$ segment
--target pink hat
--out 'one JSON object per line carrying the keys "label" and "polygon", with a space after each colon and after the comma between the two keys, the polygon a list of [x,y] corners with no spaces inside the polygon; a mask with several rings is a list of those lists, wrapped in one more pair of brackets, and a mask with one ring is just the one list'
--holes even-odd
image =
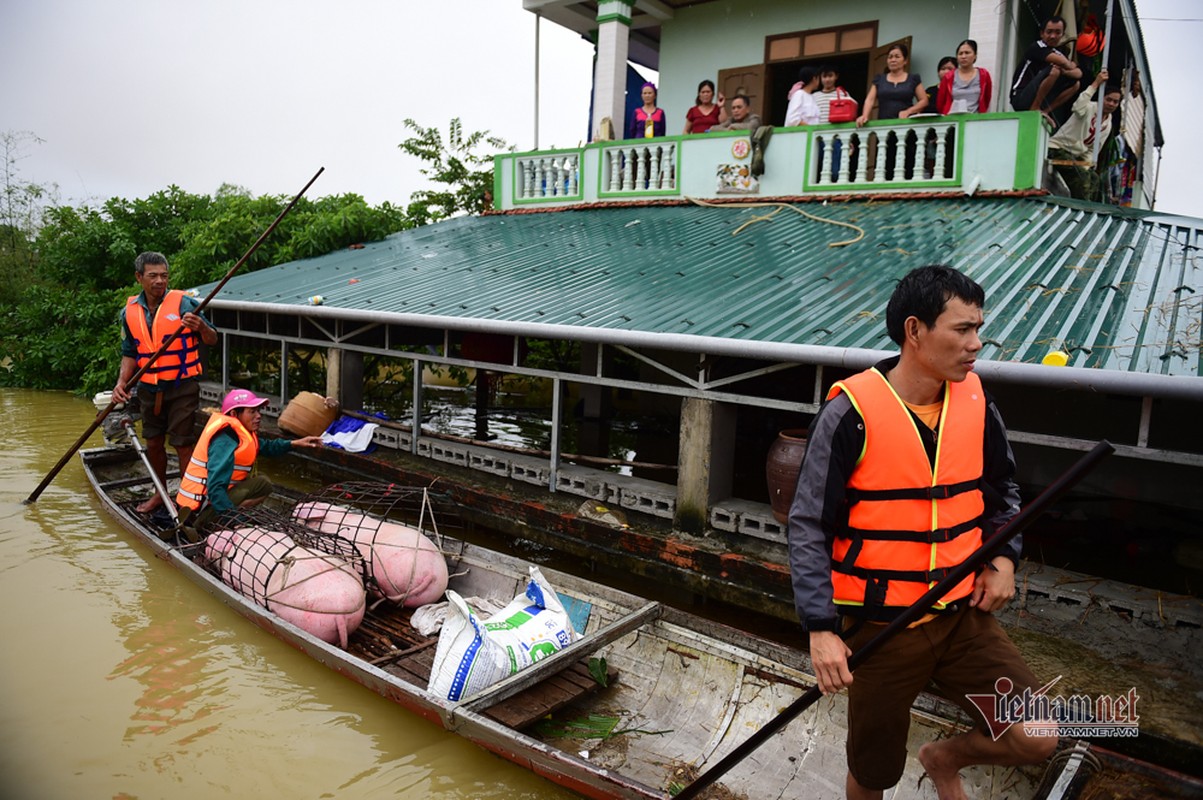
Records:
{"label": "pink hat", "polygon": [[259,408],[269,403],[269,399],[257,397],[253,392],[243,389],[234,389],[227,394],[222,403],[221,410],[223,414],[227,415],[232,411],[238,408]]}

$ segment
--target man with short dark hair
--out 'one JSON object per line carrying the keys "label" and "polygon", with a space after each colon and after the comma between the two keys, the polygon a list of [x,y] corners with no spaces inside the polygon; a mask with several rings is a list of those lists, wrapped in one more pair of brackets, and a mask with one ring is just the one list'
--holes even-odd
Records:
{"label": "man with short dark hair", "polygon": [[834,385],[812,424],[789,519],[789,556],[797,612],[808,637],[815,676],[824,694],[848,688],[847,797],[876,798],[899,781],[905,764],[911,705],[930,680],[975,718],[973,731],[923,745],[918,755],[940,798],[964,797],[958,770],[973,764],[1017,765],[1042,761],[1056,749],[1056,737],[1031,736],[1017,724],[995,739],[986,733],[989,724],[966,695],[995,693],[995,680],[1009,679],[1016,692],[1040,686],[992,614],[1011,600],[1020,545],[1016,538],[977,575],[965,579],[851,674],[846,661],[949,571],[976,551],[988,534],[1019,512],[1013,459],[1000,414],[973,371],[981,345],[984,293],[978,284],[951,267],[934,265],[913,270],[900,281],[886,308],[887,331],[902,353]]}
{"label": "man with short dark hair", "polygon": [[1078,90],[1083,73],[1079,66],[1056,49],[1065,33],[1065,20],[1057,15],[1048,19],[1041,31],[1040,38],[1028,48],[1013,77],[1010,93],[1012,107],[1017,111],[1038,110],[1046,115],[1067,102]]}
{"label": "man with short dark hair", "polygon": [[751,112],[750,100],[746,95],[738,94],[731,100],[731,113],[728,119],[716,126],[711,127],[710,131],[723,130],[746,130],[750,133],[752,155],[750,171],[753,176],[758,176],[764,173],[764,154],[773,130],[772,125],[762,125],[761,118],[756,114]]}
{"label": "man with short dark hair", "polygon": [[731,99],[731,112],[727,120],[713,127],[709,130],[746,130],[753,134],[761,125],[761,118],[756,114],[751,112],[750,100],[746,95],[740,94]]}
{"label": "man with short dark hair", "polygon": [[[205,317],[195,313],[200,303],[180,290],[168,290],[168,262],[162,253],[147,250],[135,258],[135,278],[143,291],[128,299],[120,318],[122,337],[119,377],[111,395],[116,403],[129,402],[131,395],[125,385],[138,370],[149,364],[139,381],[137,391],[147,456],[162,484],[166,486],[167,466],[166,440],[169,436],[178,457],[181,470],[186,467],[196,441],[195,414],[199,407],[199,382],[204,370],[200,344],[211,346],[217,343],[218,333]],[[163,504],[157,493],[135,508],[140,513],[150,513]],[[151,364],[151,357],[176,330],[182,331],[164,353]]]}
{"label": "man with short dark hair", "polygon": [[1048,156],[1057,172],[1065,182],[1072,197],[1095,202],[1102,202],[1102,183],[1093,158],[1094,142],[1105,142],[1110,134],[1112,117],[1120,105],[1122,94],[1120,87],[1112,85],[1106,87],[1101,103],[1103,112],[1101,125],[1096,132],[1098,106],[1094,100],[1095,92],[1108,80],[1108,72],[1104,69],[1099,72],[1092,83],[1083,90],[1073,104],[1070,117],[1049,140]]}

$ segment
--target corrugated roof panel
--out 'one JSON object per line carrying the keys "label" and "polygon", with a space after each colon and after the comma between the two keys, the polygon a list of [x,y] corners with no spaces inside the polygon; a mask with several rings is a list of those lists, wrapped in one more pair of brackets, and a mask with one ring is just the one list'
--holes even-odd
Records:
{"label": "corrugated roof panel", "polygon": [[462,218],[396,234],[381,242],[235,277],[214,303],[248,301],[298,305],[322,294],[326,308],[449,318],[597,328],[641,334],[686,334],[748,341],[794,343],[877,350],[890,347],[884,328],[884,307],[897,279],[914,267],[933,262],[951,263],[978,280],[988,292],[985,359],[1037,362],[1053,347],[1069,347],[1073,365],[1158,374],[1199,376],[1203,280],[1197,260],[1203,222],[1107,209],[1078,203],[1027,198],[964,198],[809,204],[792,207],[810,214],[859,226],[866,234],[856,244],[832,248],[829,243],[852,238],[855,232],[778,207],[642,206]]}

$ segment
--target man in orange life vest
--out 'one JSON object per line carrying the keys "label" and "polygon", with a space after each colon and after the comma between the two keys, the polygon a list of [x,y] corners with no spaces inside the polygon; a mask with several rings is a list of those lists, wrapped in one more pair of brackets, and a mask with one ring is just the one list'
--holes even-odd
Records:
{"label": "man in orange life vest", "polygon": [[308,436],[294,440],[259,437],[263,406],[269,402],[247,390],[235,389],[225,395],[220,412],[211,415],[201,434],[191,458],[184,471],[176,501],[181,509],[181,519],[186,522],[199,510],[199,515],[189,523],[193,530],[203,530],[206,523],[216,515],[258,505],[271,494],[272,484],[265,477],[252,474],[256,458],[261,453],[268,456],[284,455],[294,447],[322,447],[322,439],[317,436]]}
{"label": "man in orange life vest", "polygon": [[[139,404],[148,459],[162,483],[166,484],[167,463],[166,442],[168,434],[182,467],[188,463],[195,441],[195,414],[199,407],[199,381],[203,371],[199,343],[212,346],[219,340],[215,328],[202,316],[194,313],[200,302],[178,290],[168,290],[168,263],[160,252],[144,252],[135,259],[135,276],[143,292],[129,298],[121,314],[122,339],[119,377],[112,393],[114,402],[125,403],[131,398],[124,384],[147,362],[164,341],[182,325],[184,330],[141,377],[138,386]],[[162,499],[156,494],[135,509],[140,513],[148,513],[162,505]]]}
{"label": "man in orange life vest", "polygon": [[876,799],[898,782],[905,766],[910,705],[930,680],[971,715],[979,726],[967,733],[923,745],[917,756],[942,799],[965,797],[958,770],[973,764],[1013,765],[1038,762],[1052,755],[1057,737],[1028,736],[1023,725],[1013,725],[997,739],[966,694],[992,694],[997,678],[1009,678],[1016,692],[1041,686],[992,615],[1012,598],[1020,543],[1015,539],[977,575],[969,577],[851,674],[846,660],[954,566],[965,560],[992,531],[1019,512],[1013,459],[1000,414],[972,370],[981,346],[984,294],[980,285],[948,266],[928,266],[912,271],[899,282],[886,308],[887,331],[902,353],[834,385],[812,425],[789,520],[790,563],[797,613],[808,636],[815,675],[824,694],[848,688],[847,797]]}

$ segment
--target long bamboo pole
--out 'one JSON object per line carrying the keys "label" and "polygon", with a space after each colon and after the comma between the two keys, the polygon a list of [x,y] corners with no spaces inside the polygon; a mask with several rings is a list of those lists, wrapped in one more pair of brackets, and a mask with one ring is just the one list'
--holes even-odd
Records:
{"label": "long bamboo pole", "polygon": [[[927,612],[937,601],[985,562],[996,555],[1004,544],[1019,533],[1076,484],[1103,458],[1115,451],[1114,447],[1105,440],[1097,444],[1005,525],[986,540],[983,545],[884,628],[872,639],[848,658],[848,669],[853,671],[896,634]],[[816,684],[716,764],[675,795],[675,800],[689,800],[727,772],[820,698],[822,694]]]}
{"label": "long bamboo pole", "polygon": [[[310,187],[324,171],[323,166],[318,171],[263,232],[255,242],[199,304],[194,313],[201,314],[209,303],[246,262],[292,209]],[[116,406],[116,402],[111,401],[103,410],[99,412],[93,422],[60,459],[40,483],[22,503],[28,505],[33,503],[72,457]],[[165,339],[158,349],[143,366],[134,373],[125,383],[126,389],[136,386],[141,377],[148,369],[185,330],[182,323],[174,333]]]}

